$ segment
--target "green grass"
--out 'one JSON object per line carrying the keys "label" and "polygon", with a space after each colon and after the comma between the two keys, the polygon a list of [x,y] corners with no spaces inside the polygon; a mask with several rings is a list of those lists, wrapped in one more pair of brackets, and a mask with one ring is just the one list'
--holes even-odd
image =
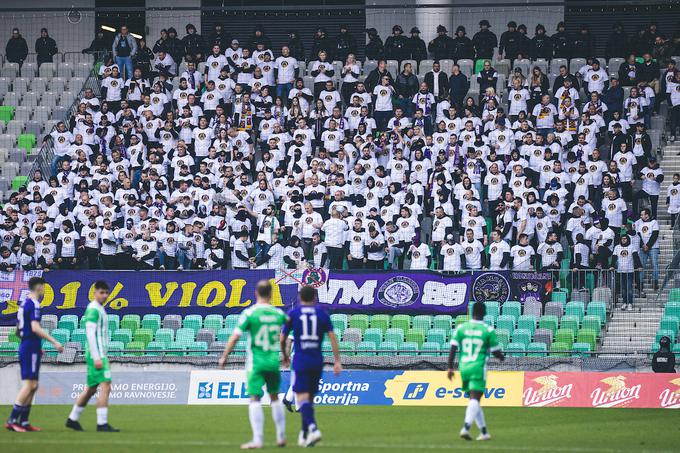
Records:
{"label": "green grass", "polygon": [[[484,443],[463,441],[457,437],[464,414],[464,408],[419,407],[321,407],[317,409],[317,419],[324,438],[317,448],[338,451],[367,451],[404,452],[418,450],[474,450],[522,452],[651,452],[676,451],[680,432],[677,414],[671,410],[539,408],[486,408],[485,413],[492,440]],[[70,410],[68,406],[36,406],[31,413],[31,421],[44,430],[39,433],[13,433],[3,430],[0,434],[0,449],[3,453],[114,452],[143,451],[166,452],[198,450],[203,451],[232,451],[251,437],[246,407],[222,406],[112,406],[109,417],[111,424],[123,430],[119,434],[95,432],[95,408],[88,408],[80,420],[87,432],[79,433],[66,430],[63,424]],[[299,414],[287,414],[287,427],[289,447],[294,449],[300,424]],[[273,450],[274,434],[269,408],[265,408],[266,444]],[[1,417],[10,411],[9,406],[0,407]]]}

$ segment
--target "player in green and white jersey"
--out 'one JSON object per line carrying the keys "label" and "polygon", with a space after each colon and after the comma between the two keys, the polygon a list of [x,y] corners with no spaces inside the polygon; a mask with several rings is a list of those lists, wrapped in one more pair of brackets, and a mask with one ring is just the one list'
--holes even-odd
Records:
{"label": "player in green and white jersey", "polygon": [[111,373],[109,363],[106,356],[108,349],[108,319],[103,306],[109,295],[109,285],[105,282],[100,280],[94,283],[94,300],[89,303],[85,312],[87,341],[86,361],[87,367],[87,387],[78,397],[66,422],[66,427],[79,431],[84,431],[79,422],[80,416],[89,401],[99,388],[100,392],[96,403],[97,431],[106,432],[118,432],[119,430],[108,424],[108,405],[111,388]]}
{"label": "player in green and white jersey", "polygon": [[263,280],[257,283],[256,292],[256,304],[245,310],[240,316],[238,325],[231,336],[219,361],[219,367],[224,368],[229,355],[242,335],[248,334],[246,366],[247,390],[250,397],[249,410],[249,417],[254,439],[240,447],[244,449],[253,449],[262,448],[264,443],[264,415],[261,399],[264,395],[263,388],[266,384],[267,391],[271,399],[272,417],[276,427],[277,446],[282,447],[286,445],[285,430],[285,409],[278,397],[280,385],[280,344],[279,340],[282,326],[287,320],[287,315],[281,310],[271,305],[272,289],[271,281]]}
{"label": "player in green and white jersey", "polygon": [[498,342],[495,329],[483,322],[486,311],[485,303],[478,302],[473,305],[472,320],[456,327],[451,340],[451,348],[448,360],[448,377],[451,381],[454,376],[454,364],[456,352],[461,349],[459,364],[463,392],[469,392],[469,401],[465,416],[464,425],[460,432],[461,439],[472,440],[469,432],[472,422],[476,423],[481,432],[476,440],[489,440],[490,436],[488,432],[480,402],[486,387],[486,366],[490,353],[500,360],[504,360],[504,355]]}

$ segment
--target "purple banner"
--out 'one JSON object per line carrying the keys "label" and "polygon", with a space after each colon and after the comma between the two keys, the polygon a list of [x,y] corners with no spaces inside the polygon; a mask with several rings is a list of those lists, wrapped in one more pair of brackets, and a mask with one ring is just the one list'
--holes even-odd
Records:
{"label": "purple banner", "polygon": [[495,301],[501,303],[512,300],[523,303],[529,300],[536,300],[545,303],[549,298],[552,288],[551,273],[547,272],[494,271],[473,272],[471,294],[472,301]]}

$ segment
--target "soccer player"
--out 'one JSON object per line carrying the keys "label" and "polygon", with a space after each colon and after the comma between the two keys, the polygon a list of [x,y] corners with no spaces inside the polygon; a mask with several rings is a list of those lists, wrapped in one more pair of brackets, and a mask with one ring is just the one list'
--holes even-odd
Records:
{"label": "soccer player", "polygon": [[289,333],[293,332],[294,352],[291,376],[297,405],[302,419],[302,428],[298,440],[298,445],[302,447],[312,447],[321,440],[322,436],[317,427],[314,416],[313,399],[318,390],[319,383],[323,369],[323,361],[322,346],[324,335],[328,334],[334,358],[334,372],[337,376],[342,370],[338,343],[329,315],[316,305],[317,291],[312,286],[303,286],[299,293],[300,304],[289,312],[289,318],[284,327],[280,339],[284,365],[289,361],[285,346]]}
{"label": "soccer player", "polygon": [[286,446],[285,429],[285,409],[278,397],[280,385],[280,366],[279,362],[280,346],[279,337],[282,325],[287,321],[287,317],[283,311],[271,305],[272,286],[269,280],[263,280],[257,283],[256,292],[256,304],[244,311],[241,315],[237,326],[230,338],[219,361],[220,368],[224,368],[229,355],[242,335],[248,332],[248,342],[246,366],[247,386],[247,391],[250,396],[249,411],[249,418],[253,434],[252,440],[242,445],[240,449],[258,449],[263,447],[264,437],[264,414],[261,402],[264,393],[263,388],[265,384],[271,399],[272,417],[276,427],[277,446],[282,447]]}
{"label": "soccer player", "polygon": [[17,335],[22,339],[18,352],[21,372],[22,386],[17,396],[9,418],[5,426],[9,430],[17,432],[30,432],[41,431],[40,428],[30,425],[29,418],[33,398],[38,388],[39,373],[42,350],[41,343],[43,338],[52,343],[59,352],[64,352],[63,346],[44,330],[40,326],[41,317],[39,300],[43,298],[45,281],[39,277],[32,277],[28,283],[29,293],[27,297],[21,304],[17,313]]}
{"label": "soccer player", "polygon": [[86,360],[87,366],[87,387],[78,397],[66,422],[66,426],[76,431],[83,431],[79,419],[87,404],[99,387],[100,391],[96,404],[97,426],[97,432],[119,432],[120,430],[113,427],[108,423],[108,405],[111,388],[111,373],[109,363],[106,356],[108,348],[108,320],[103,305],[108,298],[110,289],[106,282],[99,280],[94,283],[94,300],[89,303],[85,311],[87,344]]}
{"label": "soccer player", "polygon": [[486,313],[486,308],[483,302],[476,302],[473,307],[472,320],[456,327],[452,337],[450,353],[448,359],[448,379],[453,381],[454,373],[454,362],[457,350],[461,349],[459,364],[463,392],[469,392],[469,402],[465,414],[464,425],[460,432],[460,437],[466,440],[472,440],[469,432],[472,422],[476,423],[481,432],[476,440],[487,440],[491,438],[487,430],[486,424],[480,402],[486,386],[486,363],[490,353],[503,362],[504,355],[498,342],[494,328],[484,323],[483,319]]}

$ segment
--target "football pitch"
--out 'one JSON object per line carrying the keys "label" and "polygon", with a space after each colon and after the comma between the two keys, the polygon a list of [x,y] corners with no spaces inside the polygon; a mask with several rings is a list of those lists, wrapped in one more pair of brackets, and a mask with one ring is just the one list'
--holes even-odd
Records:
{"label": "football pitch", "polygon": [[[324,436],[317,449],[358,452],[369,451],[401,452],[423,450],[562,452],[677,452],[680,438],[680,417],[676,411],[656,409],[506,408],[486,408],[485,413],[492,439],[487,442],[465,441],[457,438],[465,408],[419,407],[317,407],[317,419]],[[121,429],[122,433],[96,433],[94,407],[88,407],[80,421],[87,432],[73,432],[63,427],[70,406],[37,406],[32,409],[31,420],[44,431],[37,433],[14,433],[3,430],[0,434],[0,452],[80,453],[86,451],[99,453],[143,451],[147,452],[232,451],[251,438],[246,406],[111,406],[109,417],[111,424]],[[300,421],[298,414],[287,414],[288,448],[297,449],[296,442]],[[275,450],[273,428],[269,408],[265,407],[266,424],[265,441],[267,450]],[[6,417],[10,406],[0,406],[0,417]],[[476,438],[477,430],[475,426],[472,431]]]}

